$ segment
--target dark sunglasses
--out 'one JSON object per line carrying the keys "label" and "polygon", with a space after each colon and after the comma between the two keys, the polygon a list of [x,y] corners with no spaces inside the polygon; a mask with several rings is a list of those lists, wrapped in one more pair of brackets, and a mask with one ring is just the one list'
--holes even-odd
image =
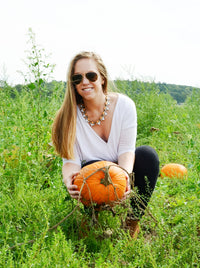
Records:
{"label": "dark sunglasses", "polygon": [[[84,75],[80,74],[75,74],[73,75],[72,76],[72,83],[76,85],[80,84],[82,82],[83,78]],[[98,78],[98,77],[97,73],[93,72],[89,72],[85,74],[85,77],[91,82],[95,82]]]}

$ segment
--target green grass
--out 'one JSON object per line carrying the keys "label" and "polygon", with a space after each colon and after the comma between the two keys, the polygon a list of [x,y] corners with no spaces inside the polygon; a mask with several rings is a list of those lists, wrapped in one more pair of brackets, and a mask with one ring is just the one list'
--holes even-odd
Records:
{"label": "green grass", "polygon": [[[89,219],[90,231],[86,237],[79,238],[81,221],[88,217],[82,207],[78,209],[53,231],[49,231],[49,228],[55,225],[70,213],[76,206],[76,201],[70,199],[62,182],[61,173],[62,161],[55,153],[50,144],[51,140],[51,127],[54,116],[62,101],[63,95],[62,84],[55,84],[54,93],[49,96],[43,90],[41,94],[36,94],[37,88],[33,91],[25,87],[20,93],[7,85],[4,89],[0,89],[0,129],[0,155],[1,159],[0,172],[0,267],[116,267],[200,267],[200,116],[200,98],[199,93],[194,91],[192,96],[186,100],[184,104],[180,106],[168,95],[159,93],[154,87],[149,91],[144,89],[139,93],[130,89],[125,92],[136,102],[138,117],[138,133],[137,146],[145,144],[154,147],[158,152],[161,166],[172,161],[185,165],[188,170],[188,180],[159,178],[148,208],[155,220],[146,212],[140,223],[141,231],[136,241],[132,240],[126,232],[121,228],[120,215],[113,216],[111,212],[107,211],[100,212],[98,224],[93,225]],[[104,235],[107,229],[112,230],[112,236]],[[150,131],[153,126],[157,131]],[[120,91],[124,93],[123,86]],[[21,242],[21,246],[15,246]]]}

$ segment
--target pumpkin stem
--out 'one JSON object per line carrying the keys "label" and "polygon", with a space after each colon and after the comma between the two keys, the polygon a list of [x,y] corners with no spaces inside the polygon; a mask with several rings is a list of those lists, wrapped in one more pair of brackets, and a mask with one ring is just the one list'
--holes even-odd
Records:
{"label": "pumpkin stem", "polygon": [[106,187],[110,184],[112,184],[112,182],[109,172],[109,167],[111,166],[106,166],[104,171],[104,169],[101,170],[103,171],[105,176],[103,177],[105,178],[102,178],[100,183],[104,185]]}

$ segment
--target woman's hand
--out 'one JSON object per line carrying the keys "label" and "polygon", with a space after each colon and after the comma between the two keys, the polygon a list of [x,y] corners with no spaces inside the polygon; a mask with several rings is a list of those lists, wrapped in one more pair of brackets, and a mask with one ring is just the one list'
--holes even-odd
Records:
{"label": "woman's hand", "polygon": [[75,177],[79,174],[81,167],[78,165],[71,163],[66,163],[62,168],[63,177],[63,181],[66,186],[69,193],[71,197],[78,200],[79,196],[79,191],[77,189],[78,187],[72,183],[74,183],[74,181]]}
{"label": "woman's hand", "polygon": [[123,200],[125,200],[129,196],[131,192],[131,188],[130,181],[128,173],[131,173],[133,171],[133,167],[135,158],[135,154],[131,152],[126,152],[128,153],[121,154],[118,159],[118,165],[124,169],[125,170],[126,170],[125,174],[127,182],[126,185],[126,190],[124,195],[122,199]]}
{"label": "woman's hand", "polygon": [[126,177],[126,188],[123,198],[122,196],[122,201],[128,198],[131,192],[131,188],[130,181],[129,177],[127,173],[125,173]]}
{"label": "woman's hand", "polygon": [[79,195],[80,193],[77,189],[78,187],[77,186],[73,184],[75,177],[80,173],[78,172],[73,172],[68,178],[63,180],[63,181],[65,184],[70,195],[73,199],[77,199],[77,200],[79,199]]}

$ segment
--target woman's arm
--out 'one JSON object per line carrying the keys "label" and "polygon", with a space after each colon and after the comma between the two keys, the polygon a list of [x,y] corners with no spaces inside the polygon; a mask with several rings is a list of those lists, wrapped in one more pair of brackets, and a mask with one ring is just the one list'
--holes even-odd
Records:
{"label": "woman's arm", "polygon": [[135,154],[131,152],[129,152],[121,154],[118,158],[118,165],[122,167],[129,173],[131,173],[133,171],[133,167],[135,158]]}
{"label": "woman's arm", "polygon": [[79,165],[73,163],[69,163],[64,164],[62,170],[63,177],[63,181],[66,186],[69,193],[72,198],[77,199],[78,199],[79,195],[79,191],[77,191],[77,186],[73,184],[74,179],[81,169]]}
{"label": "woman's arm", "polygon": [[[128,173],[132,173],[133,172],[133,168],[135,159],[135,154],[131,152],[129,152],[121,154],[118,158],[118,165],[125,169]],[[126,174],[127,181],[127,185],[125,194],[123,199],[124,199],[130,194],[131,190],[131,184],[128,174]]]}

